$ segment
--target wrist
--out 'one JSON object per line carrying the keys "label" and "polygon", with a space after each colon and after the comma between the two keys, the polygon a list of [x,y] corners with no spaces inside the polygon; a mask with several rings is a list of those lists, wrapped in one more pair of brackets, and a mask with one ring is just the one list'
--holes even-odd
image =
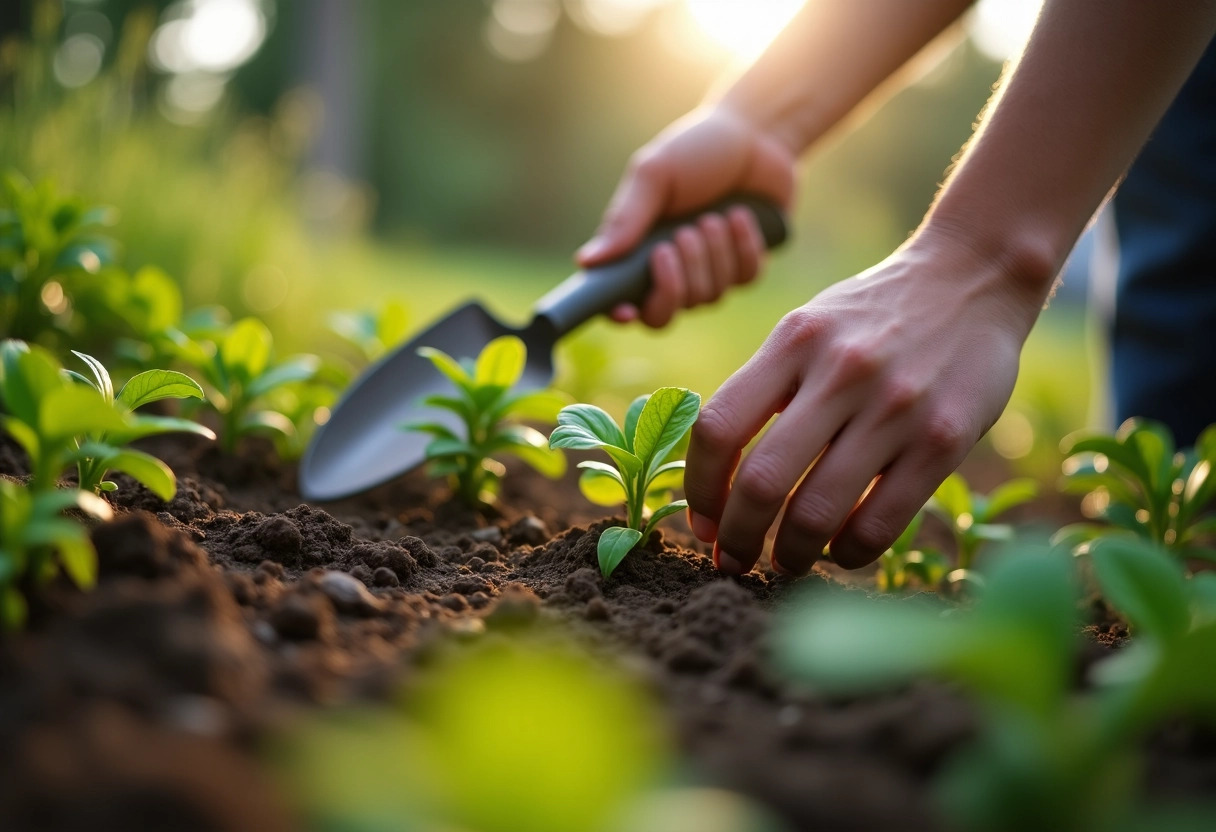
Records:
{"label": "wrist", "polygon": [[780,145],[790,156],[796,158],[822,131],[815,129],[814,108],[805,93],[792,85],[775,93],[750,95],[747,84],[739,82],[713,103],[713,107],[729,117],[746,123],[750,129]]}

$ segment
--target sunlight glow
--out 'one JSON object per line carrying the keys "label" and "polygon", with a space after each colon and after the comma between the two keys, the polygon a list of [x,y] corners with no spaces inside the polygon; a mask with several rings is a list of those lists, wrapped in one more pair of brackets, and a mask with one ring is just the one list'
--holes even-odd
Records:
{"label": "sunlight glow", "polygon": [[692,18],[706,36],[739,59],[749,60],[758,56],[803,6],[805,0],[766,0],[762,2],[735,2],[731,0],[683,0]]}
{"label": "sunlight glow", "polygon": [[1030,34],[1037,19],[1042,4],[1041,0],[979,0],[967,21],[968,32],[979,51],[995,61],[1008,61],[1019,54]]}

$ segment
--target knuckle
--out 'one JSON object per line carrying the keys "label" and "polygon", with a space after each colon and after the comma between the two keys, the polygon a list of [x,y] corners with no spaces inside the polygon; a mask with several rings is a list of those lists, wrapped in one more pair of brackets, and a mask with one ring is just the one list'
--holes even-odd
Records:
{"label": "knuckle", "polygon": [[882,365],[882,357],[876,345],[862,340],[849,340],[836,343],[830,351],[830,357],[838,375],[845,379],[870,378],[877,374]]}
{"label": "knuckle", "polygon": [[896,530],[888,518],[878,515],[860,514],[853,519],[850,534],[857,548],[868,554],[876,556],[889,548],[899,535],[901,530]]}
{"label": "knuckle", "polygon": [[771,337],[784,347],[793,348],[819,340],[826,331],[827,323],[825,319],[806,307],[800,307],[784,315],[774,329]]}
{"label": "knuckle", "polygon": [[781,476],[781,463],[768,455],[753,453],[742,463],[732,488],[750,504],[768,506],[781,503],[787,495],[787,488]]}
{"label": "knuckle", "polygon": [[902,415],[913,409],[924,398],[925,390],[923,386],[907,378],[896,377],[889,380],[881,394],[879,402],[881,406],[883,414],[888,417]]}
{"label": "knuckle", "polygon": [[664,164],[662,155],[651,147],[643,147],[636,151],[630,156],[626,169],[628,174],[634,177],[646,180],[658,177]]}
{"label": "knuckle", "polygon": [[956,456],[966,451],[969,445],[970,433],[964,421],[953,413],[940,411],[928,417],[922,428],[923,440],[930,451],[942,455]]}
{"label": "knuckle", "polygon": [[817,490],[808,490],[797,495],[787,510],[784,522],[789,525],[801,536],[814,539],[819,538],[826,540],[839,527],[839,511],[828,496]]}

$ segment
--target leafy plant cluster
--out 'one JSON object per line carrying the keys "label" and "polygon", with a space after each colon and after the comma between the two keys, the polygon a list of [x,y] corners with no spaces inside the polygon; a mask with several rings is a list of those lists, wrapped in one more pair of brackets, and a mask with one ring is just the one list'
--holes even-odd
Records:
{"label": "leafy plant cluster", "polygon": [[562,409],[549,441],[552,448],[599,449],[606,453],[612,464],[591,460],[581,462],[580,488],[591,501],[602,505],[625,504],[626,525],[610,527],[602,531],[597,547],[599,564],[604,577],[610,576],[627,554],[648,538],[660,520],[687,507],[686,500],[670,501],[672,489],[682,487],[685,462],[679,458],[691,427],[699,415],[701,399],[699,395],[684,388],[664,387],[634,400],[627,410],[623,429],[603,409],[587,404],[575,404]]}
{"label": "leafy plant cluster", "polygon": [[1135,634],[1130,646],[1107,656],[1090,669],[1087,685],[1078,690],[1075,681],[1080,625],[1081,580],[1076,560],[1060,550],[1010,552],[996,561],[974,606],[953,610],[921,596],[878,604],[856,592],[821,595],[790,608],[779,630],[776,654],[788,671],[825,691],[848,694],[883,689],[929,675],[963,684],[983,707],[977,739],[950,759],[936,781],[937,798],[954,828],[1012,830],[1047,828],[1078,830],[1203,829],[1216,821],[1211,809],[1200,809],[1190,825],[1169,825],[1178,818],[1143,802],[1139,792],[1140,746],[1149,733],[1174,717],[1189,716],[1216,722],[1216,575],[1205,573],[1186,580],[1177,559],[1147,541],[1121,537],[1092,552],[1092,570],[1104,596],[1130,620]]}
{"label": "leafy plant cluster", "polygon": [[[202,398],[201,387],[184,374],[168,370],[149,370],[134,376],[116,392],[108,370],[91,355],[76,353],[89,375],[63,369],[49,351],[12,339],[0,342],[0,426],[28,455],[31,475],[26,485],[3,480],[3,513],[0,522],[0,613],[6,626],[19,626],[26,614],[20,586],[44,584],[62,570],[82,589],[91,585],[96,573],[95,556],[84,529],[59,515],[70,507],[97,518],[109,517],[110,507],[97,495],[118,488],[107,476],[112,470],[127,474],[166,501],[176,493],[176,477],[162,461],[128,445],[137,439],[170,432],[188,432],[215,438],[209,429],[185,419],[136,413],[137,408],[167,398]],[[76,472],[76,488],[60,489],[59,479],[72,466]]]}
{"label": "leafy plant cluster", "polygon": [[419,347],[418,354],[428,359],[453,385],[456,395],[430,394],[419,403],[438,410],[442,419],[409,423],[401,427],[433,437],[424,450],[430,476],[451,478],[456,495],[472,507],[495,501],[506,468],[497,457],[506,454],[520,459],[547,477],[560,477],[566,470],[565,458],[559,451],[551,450],[543,433],[521,422],[525,420],[551,423],[569,399],[565,395],[552,390],[514,391],[526,365],[526,347],[520,338],[508,335],[493,339],[474,360],[459,361],[441,350],[429,347]]}

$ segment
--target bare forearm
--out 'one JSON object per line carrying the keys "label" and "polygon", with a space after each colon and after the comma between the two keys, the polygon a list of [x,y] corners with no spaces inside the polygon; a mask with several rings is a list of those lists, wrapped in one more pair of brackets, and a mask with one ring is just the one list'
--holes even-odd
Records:
{"label": "bare forearm", "polygon": [[956,19],[970,4],[972,0],[810,0],[761,58],[721,96],[722,103],[742,113],[769,131],[795,154],[819,138]]}
{"label": "bare forearm", "polygon": [[1048,0],[1027,48],[1001,89],[922,227],[922,231],[942,230],[971,241],[995,257],[1005,259],[1028,278],[1032,289],[1043,294],[1081,231],[1128,166],[1195,65],[1216,29],[1216,3],[1209,0],[1172,0],[1149,3],[1142,0]]}

